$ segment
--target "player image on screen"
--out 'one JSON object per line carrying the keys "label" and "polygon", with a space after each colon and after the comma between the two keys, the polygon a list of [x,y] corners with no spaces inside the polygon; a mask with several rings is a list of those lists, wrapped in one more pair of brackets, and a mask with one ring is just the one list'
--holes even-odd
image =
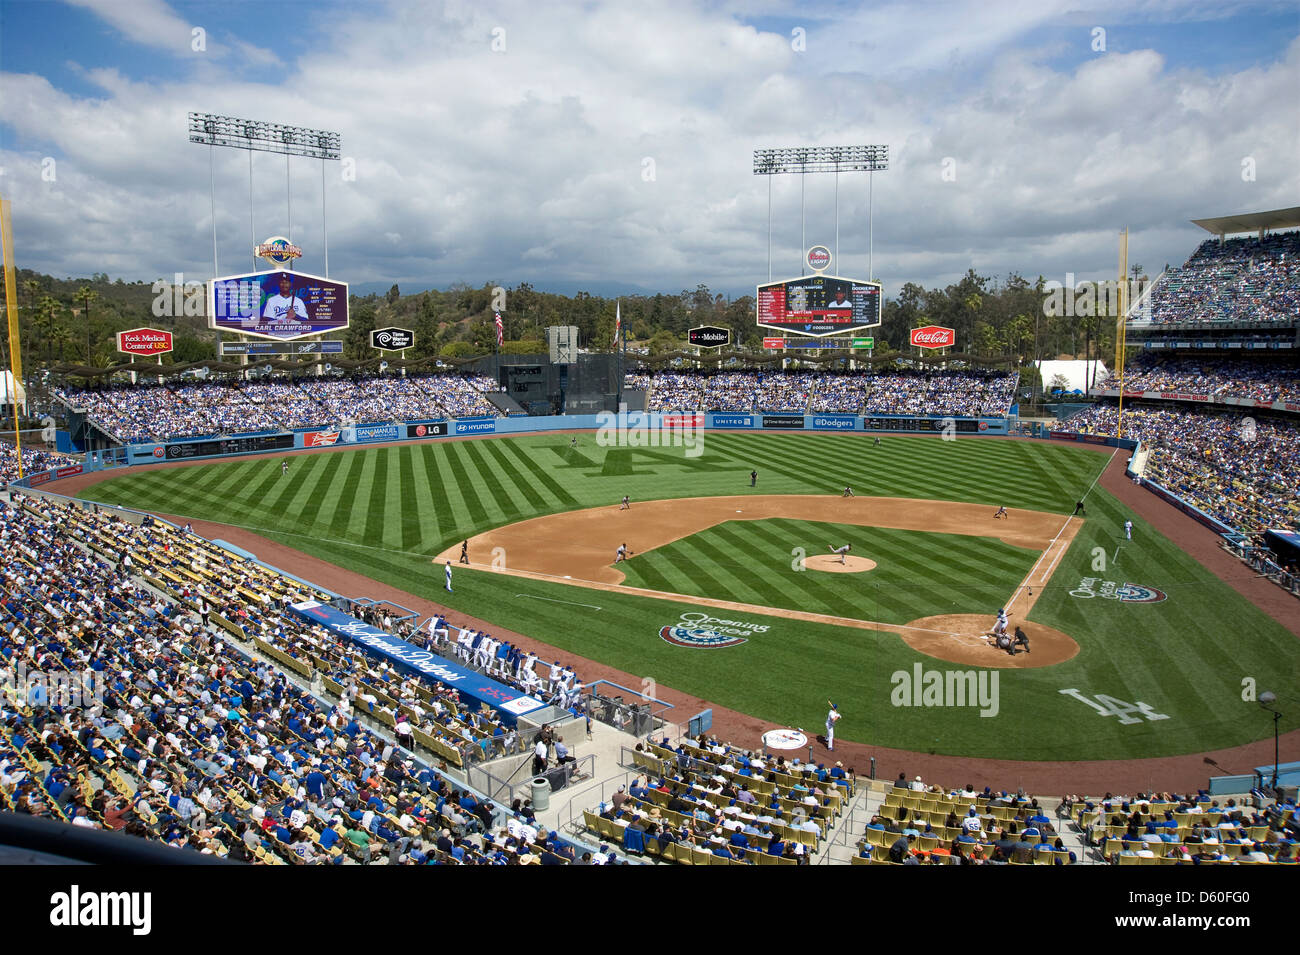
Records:
{"label": "player image on screen", "polygon": [[834,299],[826,304],[827,309],[852,309],[852,303],[846,298],[846,290],[842,288],[837,288],[834,293]]}
{"label": "player image on screen", "polygon": [[291,321],[295,319],[306,323],[309,319],[306,304],[294,293],[292,275],[287,272],[281,272],[277,281],[278,292],[267,299],[261,316],[265,319],[274,322]]}

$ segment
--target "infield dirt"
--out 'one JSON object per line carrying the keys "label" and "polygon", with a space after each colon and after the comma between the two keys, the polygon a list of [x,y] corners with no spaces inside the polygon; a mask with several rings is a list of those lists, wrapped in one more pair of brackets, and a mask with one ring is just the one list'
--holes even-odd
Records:
{"label": "infield dirt", "polygon": [[[1078,644],[1066,633],[1025,620],[1083,521],[1032,510],[1012,509],[1006,519],[996,519],[987,505],[916,499],[857,497],[845,499],[837,495],[753,495],[633,502],[630,508],[612,505],[548,515],[496,528],[469,539],[470,566],[520,576],[552,580],[595,589],[693,602],[713,607],[897,633],[916,651],[947,661],[991,667],[1021,668],[1046,666],[1069,659],[1079,652]],[[625,576],[614,561],[620,545],[627,545],[629,556],[650,551],[728,521],[776,518],[995,538],[1014,546],[1040,551],[1042,555],[1021,586],[1008,596],[1007,606],[1030,639],[1032,652],[1012,655],[991,646],[986,639],[995,617],[976,613],[933,616],[900,625],[742,603],[730,600],[622,586]],[[826,554],[807,557],[821,571],[869,571],[869,567],[840,566],[839,558]],[[434,557],[434,563],[459,560],[460,544]],[[858,555],[857,559],[876,566],[872,559]]]}

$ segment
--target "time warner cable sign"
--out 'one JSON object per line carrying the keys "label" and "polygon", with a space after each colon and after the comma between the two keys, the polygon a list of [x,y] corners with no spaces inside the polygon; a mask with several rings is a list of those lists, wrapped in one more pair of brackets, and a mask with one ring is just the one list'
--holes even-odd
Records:
{"label": "time warner cable sign", "polygon": [[208,315],[210,327],[219,331],[275,341],[288,341],[322,333],[338,331],[348,327],[348,285],[317,276],[283,270],[235,275],[214,279],[209,285]]}

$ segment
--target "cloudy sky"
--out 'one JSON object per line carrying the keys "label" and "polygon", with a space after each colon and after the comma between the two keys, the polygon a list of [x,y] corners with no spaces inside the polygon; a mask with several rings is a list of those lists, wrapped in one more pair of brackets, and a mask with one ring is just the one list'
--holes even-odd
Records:
{"label": "cloudy sky", "polygon": [[[868,275],[868,192],[874,192],[873,272],[891,294],[905,281],[945,285],[972,268],[989,275],[1101,278],[1114,274],[1118,230],[1131,229],[1131,258],[1153,272],[1184,260],[1203,235],[1189,218],[1300,206],[1300,4],[1149,0],[1079,8],[1078,1],[889,3],[659,2],[195,3],[158,0],[0,1],[0,194],[12,200],[18,265],[58,275],[206,279],[213,273],[210,160],[215,171],[218,268],[223,275],[249,269],[251,241],[289,232],[305,251],[300,270],[323,273],[321,161],[285,157],[255,153],[251,203],[247,152],[188,143],[187,112],[200,111],[338,131],[344,160],[324,168],[330,276],[364,286],[445,287],[457,281],[611,293],[709,287],[738,296],[768,278],[768,178],[751,173],[754,148],[802,145],[888,144],[889,171],[839,176],[839,275]],[[775,277],[800,274],[802,186],[808,243],[835,245],[835,176],[772,178]]]}

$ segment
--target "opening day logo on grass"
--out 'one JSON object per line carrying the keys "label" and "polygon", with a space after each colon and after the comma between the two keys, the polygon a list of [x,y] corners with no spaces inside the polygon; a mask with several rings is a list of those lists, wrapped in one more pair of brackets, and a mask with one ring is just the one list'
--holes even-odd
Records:
{"label": "opening day logo on grass", "polygon": [[1133,603],[1154,603],[1164,601],[1168,595],[1157,589],[1127,582],[1121,584],[1097,578],[1086,577],[1081,579],[1079,585],[1070,592],[1071,596],[1083,599],[1090,599],[1098,596],[1108,599],[1117,599],[1122,602]]}
{"label": "opening day logo on grass", "polygon": [[747,635],[767,632],[770,626],[715,617],[699,612],[685,612],[680,615],[679,623],[661,628],[659,634],[662,639],[676,646],[691,648],[716,648],[736,646],[747,642]]}

